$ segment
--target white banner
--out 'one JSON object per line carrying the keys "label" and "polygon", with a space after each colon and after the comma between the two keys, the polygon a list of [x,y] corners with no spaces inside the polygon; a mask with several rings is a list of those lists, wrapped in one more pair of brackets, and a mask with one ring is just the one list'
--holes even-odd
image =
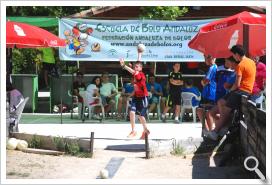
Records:
{"label": "white banner", "polygon": [[214,20],[174,21],[141,20],[98,20],[76,19],[68,19],[64,18],[59,20],[59,37],[66,39],[67,43],[66,48],[60,48],[60,60],[77,61],[117,61],[121,58],[125,58],[126,61],[137,61],[137,46],[140,42],[145,45],[146,49],[143,54],[142,61],[152,61],[159,62],[176,61],[180,62],[193,61],[204,61],[202,54],[197,51],[193,50],[188,47],[188,43],[198,32],[199,28]]}

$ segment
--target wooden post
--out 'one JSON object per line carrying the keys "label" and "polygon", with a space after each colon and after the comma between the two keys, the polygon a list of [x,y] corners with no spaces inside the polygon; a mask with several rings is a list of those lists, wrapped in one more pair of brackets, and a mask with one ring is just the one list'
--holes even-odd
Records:
{"label": "wooden post", "polygon": [[91,132],[90,143],[90,149],[91,157],[93,157],[93,153],[94,143],[94,132]]}
{"label": "wooden post", "polygon": [[146,155],[146,159],[150,159],[150,151],[148,139],[148,135],[149,134],[145,133],[145,149]]}

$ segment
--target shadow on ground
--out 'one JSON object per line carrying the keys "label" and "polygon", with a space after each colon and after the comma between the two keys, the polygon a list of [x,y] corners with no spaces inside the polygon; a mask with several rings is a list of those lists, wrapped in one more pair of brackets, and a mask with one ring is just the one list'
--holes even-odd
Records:
{"label": "shadow on ground", "polygon": [[243,166],[238,156],[237,155],[235,150],[231,151],[231,155],[228,154],[226,161],[226,154],[224,149],[228,146],[223,145],[219,148],[217,153],[212,157],[211,156],[215,147],[217,146],[218,142],[215,142],[208,139],[205,139],[201,144],[197,150],[192,160],[193,169],[192,170],[192,179],[252,179],[253,177]]}
{"label": "shadow on ground", "polygon": [[104,149],[107,150],[121,151],[132,152],[144,152],[145,150],[145,144],[122,144],[120,145],[109,145]]}

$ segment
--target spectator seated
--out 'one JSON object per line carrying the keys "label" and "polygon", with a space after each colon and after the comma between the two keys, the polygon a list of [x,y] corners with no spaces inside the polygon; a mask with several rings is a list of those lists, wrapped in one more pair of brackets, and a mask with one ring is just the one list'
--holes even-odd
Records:
{"label": "spectator seated", "polygon": [[182,120],[186,109],[190,109],[192,110],[193,118],[193,122],[196,122],[196,109],[199,105],[199,102],[201,98],[201,95],[199,91],[196,87],[193,87],[193,82],[191,79],[187,79],[189,80],[185,81],[185,88],[182,88],[181,91],[181,111],[180,118],[181,116],[181,122]]}

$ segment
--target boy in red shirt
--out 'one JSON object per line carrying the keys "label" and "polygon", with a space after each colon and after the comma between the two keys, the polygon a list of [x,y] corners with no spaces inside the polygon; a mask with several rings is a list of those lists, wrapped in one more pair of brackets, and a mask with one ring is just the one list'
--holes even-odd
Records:
{"label": "boy in red shirt", "polygon": [[130,121],[132,130],[128,136],[129,137],[134,137],[138,134],[135,130],[135,112],[138,116],[139,114],[139,119],[141,123],[143,126],[143,131],[142,135],[139,139],[144,139],[145,137],[145,133],[149,134],[150,133],[148,129],[147,129],[145,117],[148,106],[148,93],[146,85],[146,79],[145,75],[142,71],[142,64],[140,60],[141,58],[141,54],[142,54],[138,49],[138,59],[133,69],[130,67],[125,65],[124,58],[120,59],[120,64],[122,68],[126,70],[132,74],[134,79],[134,89],[131,106],[130,117]]}

